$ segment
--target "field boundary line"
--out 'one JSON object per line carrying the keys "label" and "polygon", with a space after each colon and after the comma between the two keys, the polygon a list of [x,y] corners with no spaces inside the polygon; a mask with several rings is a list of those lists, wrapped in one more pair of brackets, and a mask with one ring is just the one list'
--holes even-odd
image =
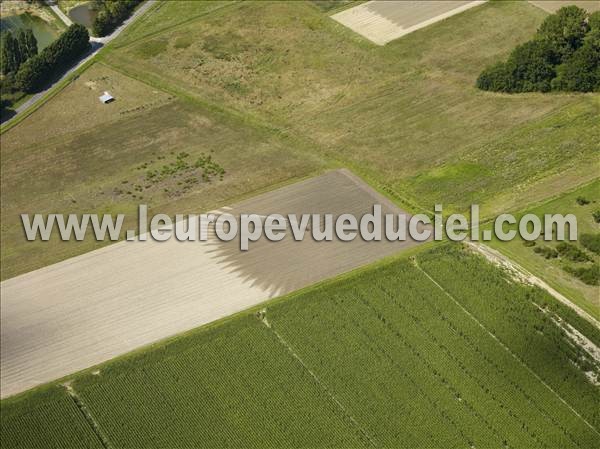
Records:
{"label": "field boundary line", "polygon": [[[235,0],[230,3],[225,4],[216,8],[191,17],[183,21],[145,35],[134,40],[118,46],[118,42],[111,47],[114,49],[124,49],[134,45],[145,41],[160,35],[166,32],[180,28],[213,13],[235,6],[240,4],[239,0]],[[167,3],[165,0],[157,5],[164,5]],[[158,7],[154,8],[158,10]]]}
{"label": "field boundary line", "polygon": [[346,407],[339,401],[333,392],[302,359],[294,350],[291,346],[271,325],[268,321],[266,315],[267,309],[262,309],[257,315],[262,324],[268,328],[277,338],[280,343],[301,365],[309,374],[313,379],[325,392],[334,403],[369,442],[374,447],[378,447],[374,440],[350,413]]}
{"label": "field boundary line", "polygon": [[412,260],[415,267],[420,271],[439,289],[448,297],[470,318],[491,337],[532,375],[550,391],[573,413],[578,417],[596,434],[600,437],[600,432],[593,426],[568,403],[549,385],[542,379],[519,357],[509,348],[495,335],[490,331],[470,312],[457,300],[440,284],[420,266],[416,257],[415,256]]}
{"label": "field boundary line", "polygon": [[545,291],[557,300],[569,307],[582,317],[600,329],[600,322],[595,318],[544,281],[527,270],[519,264],[498,250],[494,249],[489,246],[479,242],[467,241],[465,243],[476,252],[484,256],[489,261],[495,265],[510,271],[514,278],[520,282],[539,287]]}
{"label": "field boundary line", "polygon": [[114,449],[107,437],[101,430],[99,425],[90,412],[88,407],[74,389],[71,381],[67,381],[63,385],[67,393],[74,403],[90,427],[92,431],[96,436],[104,449]]}

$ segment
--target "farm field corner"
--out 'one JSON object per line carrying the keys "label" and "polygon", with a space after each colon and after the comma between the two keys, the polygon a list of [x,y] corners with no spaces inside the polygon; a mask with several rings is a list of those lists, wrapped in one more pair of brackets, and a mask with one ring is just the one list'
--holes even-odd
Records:
{"label": "farm field corner", "polygon": [[[355,448],[460,449],[598,449],[600,438],[600,326],[600,258],[600,84],[584,93],[554,88],[573,55],[543,54],[554,76],[547,90],[517,91],[506,75],[504,88],[483,88],[479,79],[491,67],[507,68],[517,48],[537,48],[540,28],[564,2],[516,1],[401,3],[342,0],[280,1],[128,0],[127,9],[107,0],[93,0],[103,20],[141,7],[129,26],[45,94],[23,93],[18,69],[0,76],[22,103],[35,105],[0,129],[0,276],[2,291],[2,399],[0,403],[0,448],[5,449]],[[244,254],[236,242],[209,241],[202,249],[189,242],[155,242],[138,252],[125,245],[126,230],[138,230],[138,205],[148,205],[148,215],[180,216],[218,210],[235,214],[310,213],[362,215],[375,202],[394,213],[433,215],[434,205],[442,203],[445,216],[480,205],[482,229],[489,229],[497,214],[573,214],[579,223],[578,242],[545,240],[543,231],[535,241],[443,242],[332,242],[308,240],[300,245],[262,240]],[[91,231],[81,240],[60,241],[56,226],[49,241],[25,241],[21,214],[55,214],[125,214],[119,243],[97,240]],[[365,9],[381,26],[378,45],[334,19],[352,14]],[[574,31],[587,28],[575,53],[600,37],[600,16],[583,15]],[[4,34],[1,55],[24,54],[17,38],[10,50]],[[430,16],[451,11],[450,4],[462,11],[421,28]],[[82,0],[58,0],[58,8],[87,7]],[[108,93],[114,102],[98,101]]]}
{"label": "farm field corner", "polygon": [[[434,442],[438,447],[595,448],[598,436],[600,394],[585,376],[599,374],[599,361],[581,349],[574,350],[565,322],[599,344],[600,332],[537,288],[525,287],[457,244],[412,253],[310,288],[235,316],[62,380],[67,387],[55,383],[2,401],[2,447],[102,447],[102,442],[116,448],[153,447],[307,447],[326,440],[337,447],[420,447]],[[87,423],[71,410],[84,407]]]}

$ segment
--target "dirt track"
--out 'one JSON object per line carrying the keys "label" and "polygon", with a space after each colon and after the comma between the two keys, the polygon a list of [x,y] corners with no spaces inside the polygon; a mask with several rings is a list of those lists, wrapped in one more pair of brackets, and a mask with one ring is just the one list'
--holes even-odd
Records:
{"label": "dirt track", "polygon": [[491,262],[507,270],[512,274],[514,278],[522,282],[540,287],[559,301],[572,308],[578,314],[600,328],[600,323],[598,320],[576,305],[566,297],[547,284],[547,283],[530,273],[522,267],[499,252],[481,243],[469,241],[465,243],[471,248],[485,257]]}
{"label": "dirt track", "polygon": [[[5,397],[94,365],[139,347],[240,311],[271,298],[353,269],[417,243],[413,242],[365,242],[359,238],[351,242],[315,242],[310,237],[300,242],[287,238],[276,244],[265,239],[252,243],[248,252],[241,253],[237,242],[179,242],[173,239],[167,242],[122,242],[6,281],[1,284],[1,396]],[[370,211],[375,203],[382,204],[384,213],[402,213],[397,208],[347,171],[338,170],[261,195],[228,208],[228,212],[235,214],[244,212],[265,215],[271,213],[351,213],[359,215]]]}

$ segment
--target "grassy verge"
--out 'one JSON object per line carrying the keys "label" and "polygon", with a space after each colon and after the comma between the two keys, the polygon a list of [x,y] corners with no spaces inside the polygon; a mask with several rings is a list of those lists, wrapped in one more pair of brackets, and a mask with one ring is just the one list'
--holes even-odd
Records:
{"label": "grassy verge", "polygon": [[[600,298],[599,287],[586,284],[564,270],[565,266],[589,266],[600,261],[600,257],[584,248],[580,241],[575,245],[586,253],[593,262],[579,263],[574,263],[562,257],[554,257],[547,260],[543,255],[535,253],[535,249],[541,247],[556,248],[558,244],[554,236],[552,241],[545,241],[545,236],[541,236],[532,247],[527,244],[520,238],[507,242],[502,242],[495,239],[488,244],[498,250],[522,266],[533,274],[543,279],[550,285],[596,318],[600,318]],[[515,215],[518,219],[526,214],[533,214],[541,218],[545,214],[574,214],[577,218],[579,241],[583,234],[600,234],[600,225],[594,221],[592,213],[600,208],[600,181],[595,181],[587,185],[533,208],[522,211]],[[577,204],[577,198],[585,198],[591,203],[583,205]]]}

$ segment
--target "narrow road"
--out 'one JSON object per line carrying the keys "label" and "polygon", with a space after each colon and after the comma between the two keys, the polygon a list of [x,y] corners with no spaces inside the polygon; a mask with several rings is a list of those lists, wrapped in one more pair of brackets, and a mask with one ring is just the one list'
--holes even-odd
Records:
{"label": "narrow road", "polygon": [[71,26],[73,23],[67,15],[63,13],[61,9],[52,1],[46,1],[47,4],[52,10],[64,23],[67,27]]}
{"label": "narrow road", "polygon": [[[122,31],[126,28],[134,21],[148,10],[158,0],[147,0],[144,4],[139,7],[134,13],[109,35],[101,38],[94,37],[90,37],[91,51],[84,55],[82,59],[63,74],[60,79],[56,80],[44,90],[35,94],[28,100],[15,109],[16,114],[2,124],[8,124],[17,117],[35,104],[52,89],[84,64],[94,57],[103,47],[119,36]],[[72,21],[54,4],[48,4],[52,9],[64,23],[68,26],[72,25]]]}

